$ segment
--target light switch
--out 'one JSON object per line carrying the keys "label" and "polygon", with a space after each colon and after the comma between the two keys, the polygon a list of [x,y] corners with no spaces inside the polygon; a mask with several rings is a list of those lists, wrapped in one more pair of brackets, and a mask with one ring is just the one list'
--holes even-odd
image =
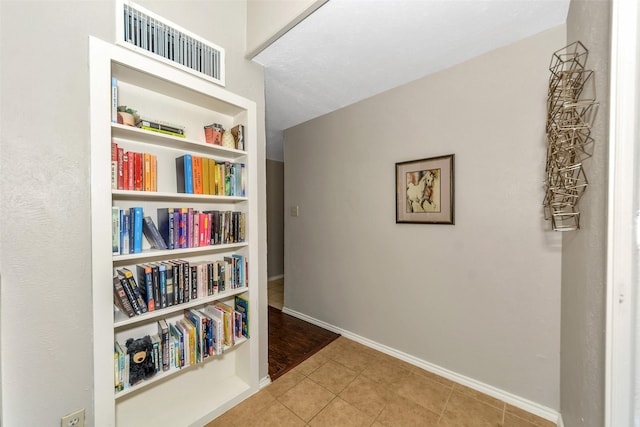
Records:
{"label": "light switch", "polygon": [[291,206],[290,209],[290,216],[295,217],[297,217],[299,214],[299,207],[297,206]]}

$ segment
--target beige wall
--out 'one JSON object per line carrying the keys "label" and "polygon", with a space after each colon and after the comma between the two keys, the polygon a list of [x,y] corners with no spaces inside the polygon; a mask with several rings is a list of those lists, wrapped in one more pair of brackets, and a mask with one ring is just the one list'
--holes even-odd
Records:
{"label": "beige wall", "polygon": [[[561,235],[550,231],[542,212],[545,147],[546,99],[550,54],[566,41],[565,26],[561,26],[285,131],[285,206],[300,205],[300,217],[285,216],[285,301],[288,308],[554,411],[559,409]],[[455,153],[455,225],[395,224],[395,162]]]}
{"label": "beige wall", "polygon": [[246,52],[248,58],[252,58],[278,38],[301,21],[328,0],[247,0],[247,21]]}
{"label": "beige wall", "polygon": [[[6,426],[58,426],[62,415],[83,407],[87,409],[87,426],[94,425],[92,393],[91,237],[90,232],[88,35],[114,42],[114,1],[0,1],[1,73],[0,77],[1,157],[0,205],[4,207],[4,216],[0,226],[1,319],[2,407],[2,424]],[[227,89],[257,101],[259,115],[258,158],[260,182],[264,182],[264,93],[262,68],[244,59],[246,10],[245,1],[191,1],[187,3],[168,1],[140,1],[142,6],[227,49]],[[263,187],[259,192],[261,219],[260,254],[266,254],[266,199]],[[266,339],[266,313],[261,325],[261,374],[267,374]],[[261,287],[262,315],[266,312],[266,285]],[[261,284],[266,283],[266,258],[259,276]]]}
{"label": "beige wall", "polygon": [[595,141],[593,157],[584,162],[589,186],[580,202],[581,220],[581,231],[564,233],[562,256],[561,410],[565,427],[585,426],[590,427],[600,427],[604,425],[605,330],[607,215],[609,96],[610,24],[610,1],[572,0],[567,19],[567,42],[581,41],[589,50],[587,66],[595,71],[597,96],[600,106],[592,132]]}
{"label": "beige wall", "polygon": [[284,163],[279,161],[267,160],[266,163],[267,205],[267,245],[268,249],[267,258],[267,270],[269,278],[276,278],[284,274]]}

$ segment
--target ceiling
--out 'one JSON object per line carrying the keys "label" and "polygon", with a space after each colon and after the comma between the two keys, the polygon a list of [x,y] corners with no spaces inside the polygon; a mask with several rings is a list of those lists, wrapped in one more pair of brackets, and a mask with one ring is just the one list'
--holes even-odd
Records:
{"label": "ceiling", "polygon": [[438,71],[564,23],[566,19],[570,0],[330,0],[252,59],[265,67],[267,158],[283,161],[283,135],[285,129]]}

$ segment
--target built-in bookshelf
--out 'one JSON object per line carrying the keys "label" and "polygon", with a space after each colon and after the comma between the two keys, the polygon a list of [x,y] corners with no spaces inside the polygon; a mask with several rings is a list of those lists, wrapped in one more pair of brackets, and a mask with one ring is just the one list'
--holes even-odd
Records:
{"label": "built-in bookshelf", "polygon": [[[95,426],[156,426],[203,425],[257,391],[259,380],[258,366],[257,217],[256,108],[255,103],[197,76],[133,51],[90,38],[92,265]],[[220,173],[231,173],[232,191],[216,191],[213,172],[204,188],[185,192],[184,173],[175,161],[186,156],[213,167],[220,164]],[[129,385],[125,365],[127,339],[141,339],[151,337],[154,346],[148,353],[156,365],[153,371],[147,370],[141,381]],[[135,188],[117,183],[117,174],[122,172],[122,153],[145,153],[152,160],[146,188]],[[179,125],[179,131],[163,132],[118,123],[115,105],[127,106],[146,118]],[[205,128],[213,123],[227,130],[241,125],[243,144],[230,147],[206,143]],[[201,334],[189,346],[192,356],[180,352],[178,333],[164,348],[158,325],[180,325],[186,335]],[[132,299],[136,285],[147,310],[126,306],[127,295],[119,302],[115,283],[130,287]],[[215,306],[228,308],[230,338],[222,331],[218,342],[209,327],[221,328],[227,318],[213,321]],[[134,223],[134,217],[141,213],[150,226],[148,235]],[[196,313],[203,323],[185,321],[186,314]],[[135,284],[131,284],[117,273],[130,271]],[[171,229],[166,218],[167,209],[181,212],[181,216],[171,213]],[[183,284],[191,288],[178,288],[178,270]],[[187,221],[184,229],[175,229],[181,220]],[[120,157],[114,158],[113,146],[120,149]],[[227,238],[219,238],[218,232],[227,232]],[[174,356],[163,359],[168,350]],[[151,274],[152,269],[156,281],[154,287]],[[178,264],[188,267],[176,270]],[[194,179],[207,179],[189,174]]]}

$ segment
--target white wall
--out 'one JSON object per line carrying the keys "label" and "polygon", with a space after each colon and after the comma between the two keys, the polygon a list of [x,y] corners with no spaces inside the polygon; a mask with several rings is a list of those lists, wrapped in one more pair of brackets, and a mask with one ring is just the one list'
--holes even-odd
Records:
{"label": "white wall", "polygon": [[597,101],[601,104],[591,134],[595,140],[593,157],[583,162],[589,185],[580,202],[581,220],[581,231],[564,233],[562,244],[562,281],[561,410],[565,427],[585,426],[590,427],[604,426],[605,378],[605,345],[607,230],[608,148],[609,102],[610,22],[611,1],[572,0],[567,19],[567,44],[580,40],[589,51],[587,68],[595,71]]}
{"label": "white wall", "polygon": [[[0,223],[1,327],[2,399],[2,424],[6,426],[58,426],[62,415],[82,407],[87,409],[87,426],[94,425],[92,405],[91,278],[90,236],[88,35],[93,35],[108,41],[114,41],[115,6],[112,1],[4,1],[0,2],[1,73],[0,80],[0,137],[2,150],[0,192],[4,219]],[[145,1],[141,5],[172,20],[181,26],[227,49],[227,89],[257,101],[259,113],[259,176],[264,176],[264,94],[262,68],[244,59],[246,4],[242,1],[192,1],[188,3]],[[266,339],[266,284],[260,298],[264,301],[260,372],[267,372]],[[261,226],[260,253],[266,254],[265,195],[260,189]],[[266,283],[266,262],[261,261],[260,283]]]}
{"label": "white wall", "polygon": [[[564,25],[285,131],[285,214],[290,206],[299,205],[300,217],[285,217],[286,307],[556,411],[559,407],[560,296],[561,235],[549,231],[542,210],[545,157],[545,131],[548,66],[552,52],[565,45]],[[455,153],[455,225],[395,224],[395,162]]]}

